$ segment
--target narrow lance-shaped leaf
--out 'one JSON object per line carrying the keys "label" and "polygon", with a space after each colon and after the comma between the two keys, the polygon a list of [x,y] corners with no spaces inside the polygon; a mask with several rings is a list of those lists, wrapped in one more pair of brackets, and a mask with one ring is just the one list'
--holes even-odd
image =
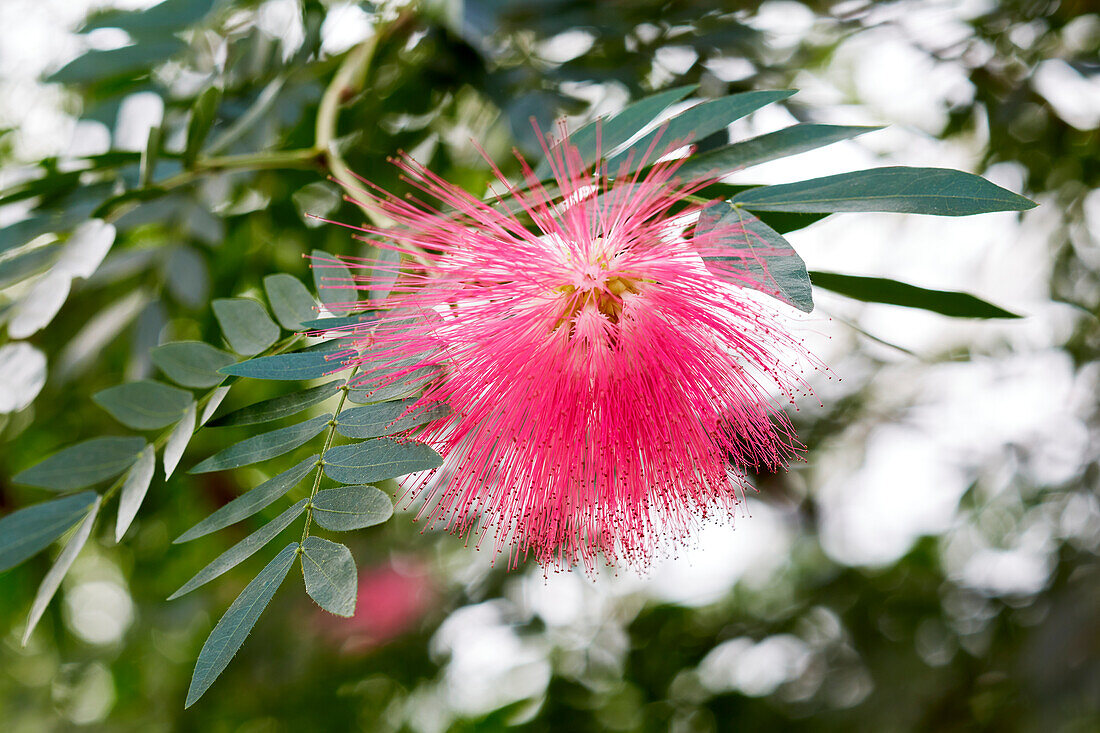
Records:
{"label": "narrow lance-shaped leaf", "polygon": [[264,546],[290,525],[305,509],[308,499],[302,499],[274,519],[227,550],[206,566],[167,599],[173,600],[192,591],[218,577],[245,560]]}
{"label": "narrow lance-shaped leaf", "polygon": [[[668,146],[674,143],[696,142],[725,128],[738,119],[770,103],[784,99],[795,93],[791,90],[755,91],[745,92],[703,102],[683,112],[644,136],[609,160],[609,170],[616,175],[623,172],[622,165],[629,160],[625,172],[633,171],[643,164],[652,162],[663,153]],[[649,160],[645,160],[646,153],[656,140],[658,145]]]}
{"label": "narrow lance-shaped leaf", "polygon": [[404,400],[392,402],[385,402],[348,409],[341,412],[337,419],[337,432],[347,437],[356,438],[372,438],[395,434],[449,415],[450,407],[443,403],[434,403],[409,411],[417,401],[416,397]]}
{"label": "narrow lance-shaped leaf", "polygon": [[101,497],[96,496],[91,509],[72,537],[68,541],[60,554],[40,584],[29,613],[27,625],[22,638],[22,646],[26,646],[30,636],[69,569],[91,534],[101,503]]}
{"label": "narrow lance-shaped leaf", "polygon": [[93,395],[93,400],[119,422],[129,427],[139,430],[150,430],[162,428],[179,420],[192,400],[192,394],[188,391],[149,380],[144,380],[124,384],[102,390]]}
{"label": "narrow lance-shaped leaf", "polygon": [[364,484],[442,466],[442,457],[426,444],[412,441],[398,441],[386,438],[377,438],[359,443],[331,448],[323,457],[325,474],[337,481],[347,484]]}
{"label": "narrow lance-shaped leaf", "polygon": [[296,414],[335,395],[344,384],[344,380],[335,380],[326,384],[259,402],[232,412],[210,423],[210,427],[224,427],[257,424],[276,420]]}
{"label": "narrow lance-shaped leaf", "polygon": [[220,373],[257,379],[291,381],[315,379],[340,371],[346,367],[339,358],[333,358],[331,353],[320,351],[309,351],[260,357],[222,367]]}
{"label": "narrow lance-shaped leaf", "polygon": [[[569,143],[577,149],[586,166],[595,161],[601,153],[606,155],[651,123],[653,119],[668,107],[694,91],[698,85],[686,85],[648,96],[634,102],[610,117],[595,120],[569,135]],[[544,160],[536,167],[535,174],[540,180],[549,177],[552,171],[549,161]]]}
{"label": "narrow lance-shaped leaf", "polygon": [[151,445],[146,445],[129,471],[121,488],[115,534],[115,541],[119,543],[135,517],[146,495],[155,471],[155,448]]}
{"label": "narrow lance-shaped leaf", "polygon": [[809,123],[796,125],[735,143],[689,158],[677,169],[676,174],[685,181],[717,177],[769,161],[805,152],[883,128],[864,126],[843,126]]}
{"label": "narrow lance-shaped leaf", "polygon": [[16,511],[0,519],[0,573],[21,563],[44,549],[78,521],[98,498],[96,492],[86,491],[73,495],[32,505]]}
{"label": "narrow lance-shaped leaf", "polygon": [[88,51],[47,77],[46,82],[68,84],[99,83],[116,77],[146,73],[153,67],[186,49],[188,44],[173,37],[167,37],[113,49]]}
{"label": "narrow lance-shaped leaf", "polygon": [[189,708],[205,693],[229,663],[238,650],[290,570],[299,549],[298,543],[290,543],[278,554],[242,592],[215,626],[200,652],[184,706]]}
{"label": "narrow lance-shaped leaf", "polygon": [[313,501],[312,516],[314,521],[323,528],[334,531],[348,531],[376,525],[388,520],[393,514],[393,504],[384,492],[373,486],[344,486],[318,492]]}
{"label": "narrow lance-shaped leaf", "polygon": [[702,211],[696,228],[694,240],[708,270],[720,278],[734,284],[758,290],[807,312],[813,311],[812,290],[804,261],[784,238],[753,215],[723,201]]}
{"label": "narrow lance-shaped leaf", "polygon": [[[199,420],[199,426],[205,425],[221,404],[231,387],[231,384],[224,384],[213,391],[210,396]],[[235,381],[231,377],[230,382]]]}
{"label": "narrow lance-shaped leaf", "polygon": [[196,424],[196,406],[193,402],[188,408],[183,417],[171,433],[165,445],[163,458],[165,477],[166,481],[171,476],[178,465],[195,430]]}
{"label": "narrow lance-shaped leaf", "polygon": [[231,355],[202,342],[192,341],[182,341],[161,345],[151,350],[152,362],[173,381],[186,387],[212,387],[223,381],[224,377],[218,370],[233,363],[237,360]]}
{"label": "narrow lance-shaped leaf", "polygon": [[302,543],[302,566],[305,586],[308,594],[321,608],[336,615],[347,617],[354,615],[357,591],[357,573],[353,556],[346,546],[313,536],[308,536]]}
{"label": "narrow lance-shaped leaf", "polygon": [[346,316],[352,309],[351,305],[357,301],[357,292],[354,288],[351,272],[343,262],[331,255],[320,250],[313,250],[311,257],[311,266],[316,290],[320,299],[330,313],[339,316]]}
{"label": "narrow lance-shaped leaf", "polygon": [[193,164],[212,126],[221,94],[220,90],[211,86],[204,89],[197,98],[191,109],[191,116],[188,126],[186,143],[183,157],[185,165],[189,167]]}
{"label": "narrow lance-shaped leaf", "polygon": [[304,322],[316,318],[318,313],[314,299],[307,289],[297,278],[285,273],[277,273],[264,278],[264,288],[276,318],[283,327],[292,331],[298,331]]}
{"label": "narrow lance-shaped leaf", "polygon": [[120,474],[132,464],[145,445],[145,440],[139,437],[124,437],[118,436],[91,439],[66,448],[14,476],[12,480],[17,483],[57,490],[68,490],[86,487]]}
{"label": "narrow lance-shaped leaf", "polygon": [[182,543],[192,540],[236,523],[260,511],[288,492],[316,467],[319,455],[315,454],[291,468],[264,482],[247,492],[235,498],[205,518],[178,537],[173,543]]}
{"label": "narrow lance-shaped leaf", "polygon": [[224,335],[230,346],[235,352],[247,356],[258,354],[273,344],[279,337],[280,329],[271,319],[261,304],[254,300],[243,298],[230,298],[226,299],[215,299],[211,305]]}
{"label": "narrow lance-shaped leaf", "polygon": [[268,459],[290,451],[304,444],[322,431],[331,419],[330,413],[299,424],[261,434],[240,442],[223,450],[192,468],[190,473],[203,473],[240,467]]}
{"label": "narrow lance-shaped leaf", "polygon": [[1020,316],[967,293],[961,292],[927,289],[884,278],[858,276],[827,272],[815,271],[808,273],[814,285],[857,300],[922,309],[952,317],[969,318],[1019,318]]}
{"label": "narrow lance-shaped leaf", "polygon": [[732,201],[751,210],[797,212],[886,212],[960,216],[999,211],[1018,211],[1034,208],[1034,202],[1000,187],[978,176],[958,170],[931,168],[885,167],[830,176],[794,183],[754,188],[736,195]]}

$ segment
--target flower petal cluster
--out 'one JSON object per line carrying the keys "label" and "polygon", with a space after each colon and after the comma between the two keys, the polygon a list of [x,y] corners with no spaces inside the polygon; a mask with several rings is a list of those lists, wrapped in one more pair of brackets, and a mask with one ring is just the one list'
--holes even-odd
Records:
{"label": "flower petal cluster", "polygon": [[[547,566],[594,568],[600,560],[644,567],[666,540],[684,541],[703,518],[731,516],[744,493],[746,468],[776,470],[798,453],[798,442],[780,404],[807,388],[798,371],[809,355],[757,293],[764,269],[728,265],[760,255],[759,247],[730,248],[747,235],[736,227],[693,238],[692,227],[702,207],[701,184],[682,184],[676,175],[678,161],[666,160],[612,177],[605,166],[588,168],[567,141],[546,149],[554,169],[554,183],[540,183],[525,162],[523,187],[508,185],[498,171],[505,192],[480,200],[407,158],[396,162],[422,195],[400,199],[368,186],[358,197],[396,222],[391,228],[364,229],[383,254],[356,263],[370,272],[357,278],[356,288],[391,291],[375,303],[383,308],[370,332],[334,332],[349,339],[359,371],[354,381],[382,396],[403,385],[424,388],[411,412],[443,401],[451,407],[450,416],[430,422],[419,436],[446,457],[444,466],[408,487],[428,523],[491,541],[514,564],[530,554]],[[707,268],[717,258],[726,265]]]}

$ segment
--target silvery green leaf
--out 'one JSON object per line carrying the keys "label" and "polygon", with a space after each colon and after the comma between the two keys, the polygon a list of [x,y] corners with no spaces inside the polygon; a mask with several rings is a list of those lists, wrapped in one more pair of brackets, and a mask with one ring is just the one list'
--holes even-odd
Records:
{"label": "silvery green leaf", "polygon": [[192,474],[223,470],[251,464],[286,453],[304,444],[324,430],[332,417],[330,413],[298,424],[254,436],[229,447],[208,458],[190,470]]}
{"label": "silvery green leaf", "polygon": [[93,528],[101,502],[101,497],[96,496],[91,509],[41,582],[37,591],[28,616],[28,621],[22,639],[22,646],[26,646],[31,634],[75,559],[87,541]]}
{"label": "silvery green leaf", "polygon": [[155,470],[155,448],[151,445],[146,445],[129,471],[121,488],[115,534],[115,541],[119,543],[135,517],[145,497]]}
{"label": "silvery green leaf", "polygon": [[219,369],[234,363],[236,359],[230,354],[202,342],[194,341],[181,341],[165,344],[154,348],[151,353],[154,364],[171,379],[182,386],[191,387],[212,387],[224,380],[224,375],[219,373]]}
{"label": "silvery green leaf", "polygon": [[140,380],[101,390],[93,395],[93,400],[113,417],[126,426],[139,430],[150,430],[162,428],[180,419],[193,400],[192,394],[188,391],[149,380]]}
{"label": "silvery green leaf", "polygon": [[100,219],[93,219],[83,223],[76,228],[66,244],[64,251],[58,263],[57,269],[61,270],[73,277],[89,278],[96,271],[111,248],[116,236],[116,230],[114,226]]}
{"label": "silvery green leaf", "polygon": [[380,490],[372,486],[343,486],[318,492],[313,501],[312,517],[317,524],[326,529],[334,531],[348,531],[376,525],[388,520],[393,515],[393,506],[391,500]]}
{"label": "silvery green leaf", "polygon": [[71,276],[55,268],[41,277],[27,293],[15,304],[8,326],[8,334],[15,339],[25,338],[32,335],[49,324],[66,301],[70,290]]}
{"label": "silvery green leaf", "polygon": [[221,404],[231,387],[231,385],[224,385],[215,389],[208,400],[199,421],[200,426],[205,425],[210,418]]}
{"label": "silvery green leaf", "polygon": [[283,327],[292,331],[301,330],[303,322],[316,318],[318,312],[315,300],[306,288],[297,278],[285,273],[277,273],[264,278],[264,288],[276,318]]}
{"label": "silvery green leaf", "polygon": [[379,403],[343,410],[337,418],[337,432],[347,437],[356,438],[372,438],[395,434],[449,415],[450,407],[443,403],[435,403],[409,411],[417,401],[416,397],[405,400]]}
{"label": "silvery green leaf", "polygon": [[120,474],[131,465],[145,445],[144,438],[114,436],[90,439],[61,450],[13,477],[13,482],[57,490],[68,490],[86,487]]}
{"label": "silvery green leaf", "polygon": [[258,354],[273,344],[279,337],[280,329],[271,319],[261,304],[254,300],[245,298],[214,299],[212,306],[223,333],[231,348],[237,353],[247,356]]}
{"label": "silvery green leaf", "polygon": [[285,578],[296,557],[299,547],[298,543],[290,543],[278,554],[242,592],[215,626],[200,652],[185,703],[185,708],[190,707],[205,693],[239,650],[245,639]]}
{"label": "silvery green leaf", "polygon": [[21,410],[28,406],[40,392],[46,381],[46,358],[42,352],[27,342],[16,342],[0,346],[0,374],[5,375],[0,381],[0,415]]}
{"label": "silvery green leaf", "polygon": [[357,572],[353,556],[346,546],[313,536],[308,536],[302,544],[302,566],[305,585],[308,595],[324,610],[339,616],[350,617],[354,615],[357,591]]}
{"label": "silvery green leaf", "polygon": [[324,454],[324,473],[335,480],[347,484],[364,484],[435,468],[442,465],[442,457],[426,444],[413,441],[398,441],[387,438],[378,438],[354,444],[334,447]]}
{"label": "silvery green leaf", "polygon": [[88,507],[99,499],[94,491],[85,491],[80,493],[25,507],[0,518],[0,572],[10,569],[41,551],[76,523],[85,513]]}
{"label": "silvery green leaf", "polygon": [[178,465],[195,430],[196,424],[196,406],[193,402],[185,411],[184,416],[173,430],[166,443],[163,455],[165,481],[170,477]]}

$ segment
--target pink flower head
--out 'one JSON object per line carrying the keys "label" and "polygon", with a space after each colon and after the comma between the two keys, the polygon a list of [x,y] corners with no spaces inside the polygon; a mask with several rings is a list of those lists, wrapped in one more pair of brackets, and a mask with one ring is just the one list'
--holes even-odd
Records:
{"label": "pink flower head", "polygon": [[[605,165],[590,170],[567,141],[545,150],[554,167],[554,185],[542,185],[523,159],[524,189],[509,185],[494,167],[508,194],[481,201],[407,158],[397,162],[412,184],[450,210],[447,214],[413,197],[399,199],[371,187],[360,203],[381,210],[396,223],[390,228],[363,228],[383,251],[379,258],[352,262],[370,270],[353,287],[393,291],[374,303],[383,309],[370,332],[336,330],[352,342],[359,386],[391,393],[395,383],[421,384],[424,392],[410,411],[444,401],[451,415],[428,424],[420,436],[445,456],[444,466],[409,486],[409,497],[423,500],[420,516],[457,532],[493,535],[496,551],[510,550],[510,564],[531,553],[544,565],[594,567],[601,552],[607,561],[645,566],[663,538],[682,542],[707,515],[731,516],[744,491],[746,467],[777,469],[798,452],[798,443],[773,393],[788,399],[805,387],[796,366],[808,353],[780,324],[775,310],[747,288],[766,289],[759,255],[764,251],[742,225],[722,226],[691,237],[692,223],[700,214],[699,184],[681,184],[676,159],[636,168],[627,161],[612,180]],[[405,261],[394,284],[395,254]]]}

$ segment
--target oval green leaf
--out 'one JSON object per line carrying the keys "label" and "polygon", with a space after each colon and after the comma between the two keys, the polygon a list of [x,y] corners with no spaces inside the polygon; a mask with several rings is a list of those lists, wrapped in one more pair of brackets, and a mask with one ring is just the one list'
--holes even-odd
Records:
{"label": "oval green leaf", "polygon": [[173,541],[175,543],[183,543],[208,534],[233,524],[257,513],[288,492],[317,465],[319,454],[314,454],[293,467],[264,482],[247,492],[235,498],[199,522]]}
{"label": "oval green leaf", "polygon": [[209,688],[239,650],[245,639],[285,578],[296,557],[299,547],[298,543],[290,543],[246,587],[215,626],[200,652],[185,703],[185,708],[194,704]]}
{"label": "oval green leaf", "polygon": [[188,391],[150,380],[143,380],[128,383],[105,389],[93,395],[93,400],[120,423],[137,430],[153,430],[162,428],[180,419],[193,399],[192,394]]}
{"label": "oval green leaf", "polygon": [[373,486],[345,486],[321,491],[313,498],[312,519],[323,528],[333,531],[349,531],[373,526],[389,520],[393,513],[393,504],[385,493]]}
{"label": "oval green leaf", "polygon": [[132,464],[145,445],[145,440],[139,437],[125,437],[118,436],[91,439],[66,448],[14,476],[12,480],[17,483],[57,490],[67,490],[83,488],[120,474]]}
{"label": "oval green leaf", "polygon": [[44,549],[78,521],[98,498],[96,492],[86,491],[73,495],[32,505],[16,511],[0,519],[0,573],[21,563]]}
{"label": "oval green leaf", "polygon": [[252,356],[265,350],[278,339],[280,332],[279,326],[273,322],[264,307],[257,301],[246,298],[230,298],[226,299],[215,299],[212,303],[213,310],[225,337],[234,352],[247,356]]}
{"label": "oval green leaf", "polygon": [[336,481],[346,484],[365,484],[442,466],[442,457],[427,444],[411,441],[398,441],[387,438],[377,438],[359,443],[331,448],[323,457],[325,474]]}
{"label": "oval green leaf", "polygon": [[309,536],[301,543],[302,551],[302,567],[306,592],[323,609],[338,616],[349,617],[354,616],[357,592],[357,572],[353,556],[346,546],[313,536]]}
{"label": "oval green leaf", "polygon": [[266,276],[263,281],[266,294],[277,319],[284,328],[293,331],[301,330],[303,322],[316,318],[318,312],[314,299],[307,289],[297,278],[285,273],[280,273]]}
{"label": "oval green leaf", "polygon": [[952,169],[902,167],[886,167],[828,176],[795,183],[753,188],[737,195],[731,200],[750,210],[796,212],[885,212],[959,216],[1001,211],[1019,211],[1033,208],[1036,204],[1024,197],[1006,190],[976,175]]}
{"label": "oval green leaf", "polygon": [[320,250],[313,250],[311,257],[311,265],[315,287],[321,301],[330,313],[337,316],[345,316],[353,309],[352,305],[357,301],[357,291],[354,287],[351,272],[343,262],[332,255]]}
{"label": "oval green leaf", "polygon": [[218,370],[234,363],[236,359],[230,354],[205,343],[196,341],[182,341],[161,345],[151,350],[152,361],[164,374],[178,384],[188,387],[202,388],[215,386],[223,380],[224,376]]}
{"label": "oval green leaf", "polygon": [[330,413],[301,423],[254,436],[227,448],[205,460],[190,470],[192,474],[209,472],[234,468],[262,461],[288,452],[304,444],[321,432],[332,418]]}
{"label": "oval green leaf", "polygon": [[210,423],[209,427],[224,427],[257,424],[276,420],[296,414],[335,395],[344,384],[344,380],[335,380],[326,384],[252,404],[228,414]]}
{"label": "oval green leaf", "polygon": [[329,359],[330,353],[323,351],[310,351],[260,357],[222,367],[221,373],[258,379],[292,381],[315,379],[340,371],[347,367],[338,359]]}

